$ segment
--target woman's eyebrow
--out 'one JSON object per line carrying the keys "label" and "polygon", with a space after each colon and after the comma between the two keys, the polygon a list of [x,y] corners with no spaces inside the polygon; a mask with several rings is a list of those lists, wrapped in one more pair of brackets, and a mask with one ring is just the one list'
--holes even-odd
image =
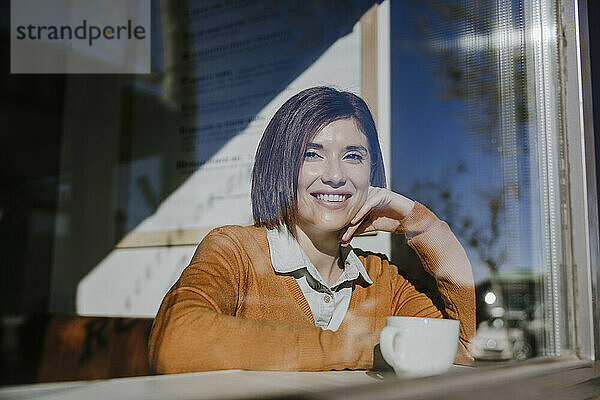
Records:
{"label": "woman's eyebrow", "polygon": [[[345,151],[358,151],[364,153],[368,153],[368,151],[364,146],[360,145],[350,145],[345,147]],[[306,149],[316,149],[321,150],[324,148],[323,145],[311,142],[310,142],[306,144]]]}
{"label": "woman's eyebrow", "polygon": [[368,151],[364,146],[358,145],[349,145],[351,146],[347,146],[346,149],[348,151],[357,151],[365,153],[368,153]]}
{"label": "woman's eyebrow", "polygon": [[309,142],[306,146],[307,149],[323,149],[323,145],[315,143]]}

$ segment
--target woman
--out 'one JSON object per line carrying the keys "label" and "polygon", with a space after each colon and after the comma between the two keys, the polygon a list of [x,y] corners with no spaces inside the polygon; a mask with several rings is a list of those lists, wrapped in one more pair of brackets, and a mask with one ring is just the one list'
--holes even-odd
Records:
{"label": "woman", "polygon": [[385,174],[375,125],[365,102],[353,94],[325,87],[316,87],[303,91],[289,99],[276,113],[265,130],[257,151],[252,183],[252,202],[255,226],[226,226],[212,230],[199,245],[189,265],[165,297],[155,320],[149,343],[150,361],[157,372],[168,373],[225,369],[294,370],[367,369],[373,366],[374,350],[387,316],[396,315],[442,318],[442,314],[427,296],[417,291],[384,256],[352,249],[349,243],[353,236],[364,232],[382,231],[406,234],[409,244],[418,253],[427,272],[434,276],[444,303],[446,315],[461,322],[459,349],[455,362],[470,362],[465,346],[474,333],[475,315],[473,281],[469,262],[462,248],[446,224],[423,206],[403,196],[385,189]]}

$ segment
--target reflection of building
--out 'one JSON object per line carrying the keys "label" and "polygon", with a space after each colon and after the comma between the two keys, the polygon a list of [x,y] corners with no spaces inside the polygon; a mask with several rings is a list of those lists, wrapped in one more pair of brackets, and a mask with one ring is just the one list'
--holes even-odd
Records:
{"label": "reflection of building", "polygon": [[498,289],[494,289],[491,280],[486,280],[476,286],[477,316],[477,333],[473,341],[471,349],[473,356],[478,359],[526,359],[538,355],[540,342],[543,338],[543,325],[541,311],[541,275],[527,270],[516,270],[500,272],[495,279],[501,293],[497,293]]}

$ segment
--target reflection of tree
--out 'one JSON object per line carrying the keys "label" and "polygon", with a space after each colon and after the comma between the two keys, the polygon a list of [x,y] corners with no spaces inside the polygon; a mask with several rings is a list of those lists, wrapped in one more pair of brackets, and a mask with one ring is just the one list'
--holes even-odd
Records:
{"label": "reflection of tree", "polygon": [[460,161],[454,167],[445,169],[445,173],[433,179],[414,182],[410,189],[410,194],[435,211],[438,216],[447,222],[460,241],[476,254],[480,261],[484,263],[488,270],[490,287],[495,296],[494,308],[498,314],[492,313],[492,318],[488,322],[496,332],[502,332],[503,337],[509,337],[508,322],[507,317],[508,305],[503,295],[502,286],[499,279],[499,268],[505,261],[508,249],[503,233],[502,224],[505,210],[504,203],[504,187],[475,191],[476,198],[470,198],[467,205],[465,200],[466,194],[461,188],[460,183],[468,172],[464,162]]}
{"label": "reflection of tree", "polygon": [[[529,189],[530,182],[528,93],[523,12],[523,0],[500,2],[493,0],[411,0],[409,8],[414,22],[405,32],[407,40],[395,38],[396,42],[417,50],[426,61],[436,79],[436,97],[454,108],[454,116],[460,119],[473,143],[498,162],[501,173],[500,182],[491,182],[485,187],[473,190],[462,183],[468,180],[466,163],[458,160],[440,176],[414,182],[408,191],[410,195],[427,205],[449,224],[459,239],[487,268],[492,289],[497,297],[495,305],[507,310],[498,279],[498,272],[504,263],[512,263],[520,256],[520,240],[522,209],[531,206],[521,194],[522,189]],[[506,316],[497,327],[506,327]]]}
{"label": "reflection of tree", "polygon": [[[502,227],[505,209],[503,204],[504,192],[503,186],[471,192],[471,187],[460,183],[467,181],[469,172],[464,161],[459,162],[444,169],[444,173],[428,179],[414,181],[408,190],[411,197],[426,205],[441,219],[447,222],[461,243],[473,252],[488,269],[491,283],[500,305],[504,304],[497,277],[500,266],[504,263],[508,250]],[[416,268],[420,262],[415,253],[401,240],[393,240],[392,245],[392,258],[409,277],[426,291],[436,296],[437,290],[435,282],[420,268]]]}
{"label": "reflection of tree", "polygon": [[[518,255],[521,209],[529,204],[522,204],[521,189],[529,187],[529,124],[523,12],[522,0],[500,3],[494,0],[411,0],[409,8],[412,14],[414,23],[408,36],[411,42],[427,61],[437,81],[436,96],[456,109],[453,115],[462,120],[469,136],[477,146],[496,159],[502,172],[501,187],[488,192],[481,191],[468,200],[474,204],[476,200],[486,207],[489,213],[488,226],[476,224],[473,217],[455,218],[452,227],[478,255],[492,273],[497,271],[503,262],[512,260],[505,252],[499,252],[496,242],[501,240],[509,230],[513,232],[511,244]],[[433,191],[438,195],[448,196],[448,184]],[[447,199],[441,198],[431,204],[452,208]],[[423,188],[443,182],[416,182],[416,186]],[[453,210],[447,209],[448,216],[452,217]]]}
{"label": "reflection of tree", "polygon": [[[439,84],[436,94],[439,99],[460,104],[468,111],[459,113],[471,137],[484,149],[495,155],[502,152],[503,135],[507,129],[517,136],[517,152],[526,152],[528,112],[522,13],[522,0],[513,1],[508,8],[513,17],[506,21],[500,21],[499,13],[506,11],[506,5],[500,5],[494,0],[412,0],[410,4],[414,22],[414,31],[418,37],[417,47],[427,59]],[[511,126],[506,126],[505,112],[510,112]]]}
{"label": "reflection of tree", "polygon": [[459,183],[467,172],[464,162],[459,161],[455,167],[446,169],[443,175],[427,180],[415,181],[410,188],[411,195],[430,207],[443,219],[448,223],[461,242],[469,247],[487,267],[492,275],[497,273],[500,265],[504,262],[507,252],[506,244],[503,238],[501,226],[504,212],[503,201],[503,188],[488,189],[475,192],[477,199],[469,199],[469,204],[477,204],[478,209],[466,206],[464,192],[461,196]]}

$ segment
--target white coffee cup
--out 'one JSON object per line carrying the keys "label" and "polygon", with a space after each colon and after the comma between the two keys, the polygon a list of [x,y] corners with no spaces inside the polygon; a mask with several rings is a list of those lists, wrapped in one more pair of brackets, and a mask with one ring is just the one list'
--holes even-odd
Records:
{"label": "white coffee cup", "polygon": [[459,321],[454,320],[416,317],[386,317],[386,326],[380,333],[380,346],[382,354],[387,363],[391,365],[398,376],[405,377],[420,377],[445,373],[451,366],[457,351],[459,332]]}

